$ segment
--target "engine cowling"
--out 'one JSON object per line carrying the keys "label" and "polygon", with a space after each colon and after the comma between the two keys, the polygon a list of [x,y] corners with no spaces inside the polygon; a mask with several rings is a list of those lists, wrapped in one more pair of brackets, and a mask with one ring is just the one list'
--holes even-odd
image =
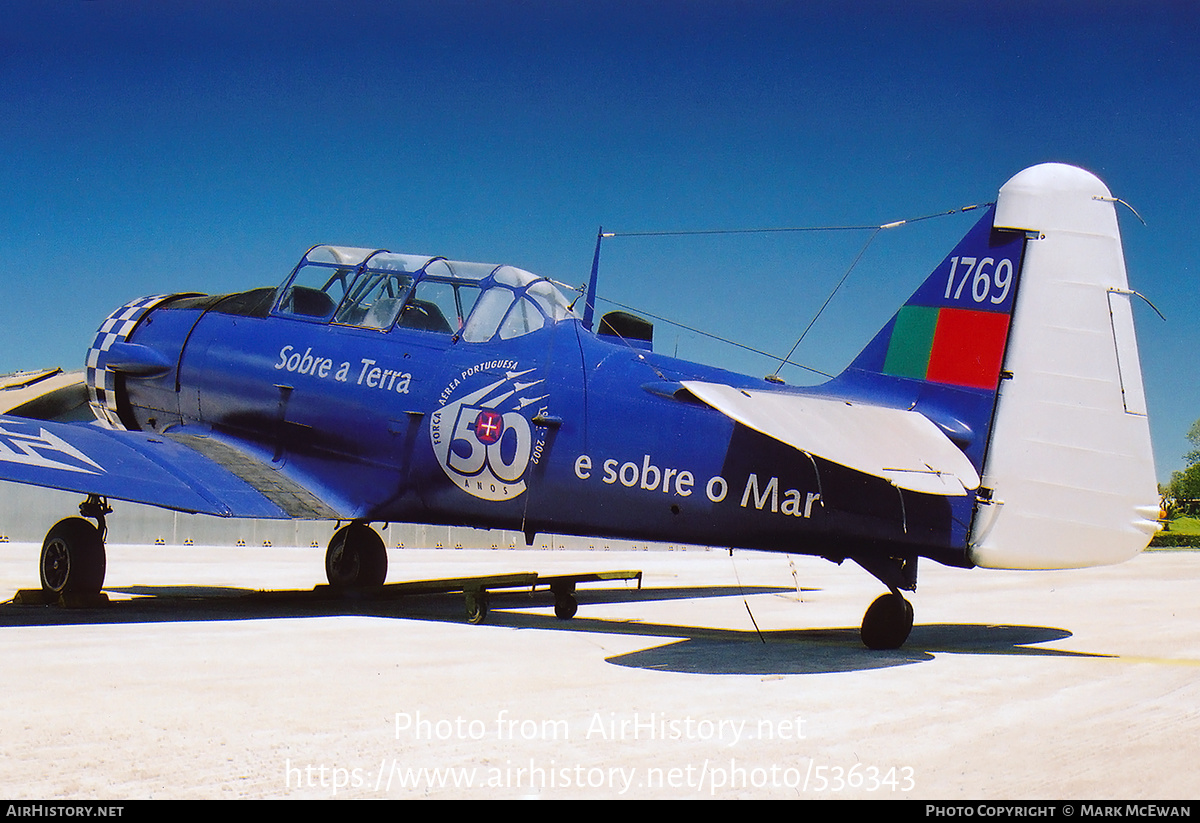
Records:
{"label": "engine cowling", "polygon": [[121,352],[121,344],[127,343],[133,331],[149,311],[174,295],[154,295],[129,302],[115,311],[102,323],[88,352],[85,363],[85,375],[91,409],[99,422],[112,429],[127,429],[119,408],[119,384],[120,372],[113,368],[113,347],[117,346],[117,354]]}
{"label": "engine cowling", "polygon": [[165,302],[188,295],[166,294],[148,296],[129,302],[112,313],[101,325],[91,346],[87,352],[85,374],[89,404],[96,419],[105,426],[115,429],[138,428],[132,417],[122,403],[123,379],[125,375],[144,377],[164,373],[175,366],[164,354],[156,350],[130,342],[131,336],[151,311]]}

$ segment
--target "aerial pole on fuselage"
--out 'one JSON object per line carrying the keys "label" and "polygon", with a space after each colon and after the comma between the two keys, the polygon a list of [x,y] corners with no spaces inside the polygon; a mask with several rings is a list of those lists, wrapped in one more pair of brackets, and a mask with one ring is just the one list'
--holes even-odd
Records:
{"label": "aerial pole on fuselage", "polygon": [[593,331],[593,319],[596,296],[599,262],[601,245],[604,235],[602,225],[598,230],[594,256],[589,281],[585,298],[585,305],[583,317],[583,324],[588,331]]}

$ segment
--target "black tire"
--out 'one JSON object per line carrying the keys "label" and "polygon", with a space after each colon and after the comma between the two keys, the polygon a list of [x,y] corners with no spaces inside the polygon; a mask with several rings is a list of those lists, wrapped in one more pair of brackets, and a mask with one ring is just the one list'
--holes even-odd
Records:
{"label": "black tire", "polygon": [[99,530],[90,522],[82,518],[75,517],[62,520],[50,529],[44,541],[40,559],[40,577],[43,590],[56,594],[95,594],[101,591],[106,571],[106,558],[104,546]]}
{"label": "black tire", "polygon": [[568,620],[574,617],[578,609],[578,604],[575,595],[571,593],[565,593],[555,597],[554,613],[557,618],[563,620]]}
{"label": "black tire", "polygon": [[910,635],[914,618],[913,606],[900,595],[889,593],[877,598],[868,609],[864,616],[860,633],[862,641],[867,648],[874,650],[887,650],[900,648]]}
{"label": "black tire", "polygon": [[387,570],[387,557],[385,544],[379,534],[365,524],[353,523],[340,529],[331,537],[326,556],[326,571],[329,584],[335,588],[346,590],[372,588],[382,586],[386,580]]}
{"label": "black tire", "polygon": [[489,598],[487,590],[481,590],[474,593],[466,592],[466,609],[467,619],[470,624],[477,625],[483,623],[486,619],[489,609]]}

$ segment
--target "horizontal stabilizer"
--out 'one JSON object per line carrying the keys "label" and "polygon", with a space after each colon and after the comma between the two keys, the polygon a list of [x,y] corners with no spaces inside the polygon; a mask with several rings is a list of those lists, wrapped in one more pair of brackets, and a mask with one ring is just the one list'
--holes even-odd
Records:
{"label": "horizontal stabilizer", "polygon": [[685,380],[681,384],[696,397],[737,422],[810,455],[883,479],[904,490],[948,496],[963,496],[979,486],[979,477],[968,458],[935,424],[917,412],[846,401],[765,391],[739,389],[732,386]]}

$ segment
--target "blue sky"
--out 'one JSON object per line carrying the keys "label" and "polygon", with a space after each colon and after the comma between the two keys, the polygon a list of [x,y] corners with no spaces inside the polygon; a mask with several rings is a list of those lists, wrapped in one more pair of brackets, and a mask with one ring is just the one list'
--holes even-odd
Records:
{"label": "blue sky", "polygon": [[[749,2],[505,2],[4,0],[0,45],[0,273],[11,310],[0,332],[0,371],[55,365],[78,367],[95,328],[112,308],[136,296],[163,291],[225,292],[278,283],[310,244],[332,242],[517,265],[574,284],[586,279],[598,225],[614,231],[882,223],[992,200],[1001,183],[1024,167],[1049,160],[1076,163],[1097,173],[1147,220],[1121,216],[1132,285],[1160,306],[1169,322],[1139,308],[1137,316],[1159,475],[1181,467],[1187,428],[1200,414],[1194,203],[1200,202],[1197,7],[1184,2],[845,3]],[[862,233],[607,240],[601,270],[601,295],[770,351],[785,353],[868,238]],[[880,234],[794,357],[825,371],[841,370],[974,221],[960,214]],[[754,374],[771,372],[772,362],[657,323],[658,349]]]}

